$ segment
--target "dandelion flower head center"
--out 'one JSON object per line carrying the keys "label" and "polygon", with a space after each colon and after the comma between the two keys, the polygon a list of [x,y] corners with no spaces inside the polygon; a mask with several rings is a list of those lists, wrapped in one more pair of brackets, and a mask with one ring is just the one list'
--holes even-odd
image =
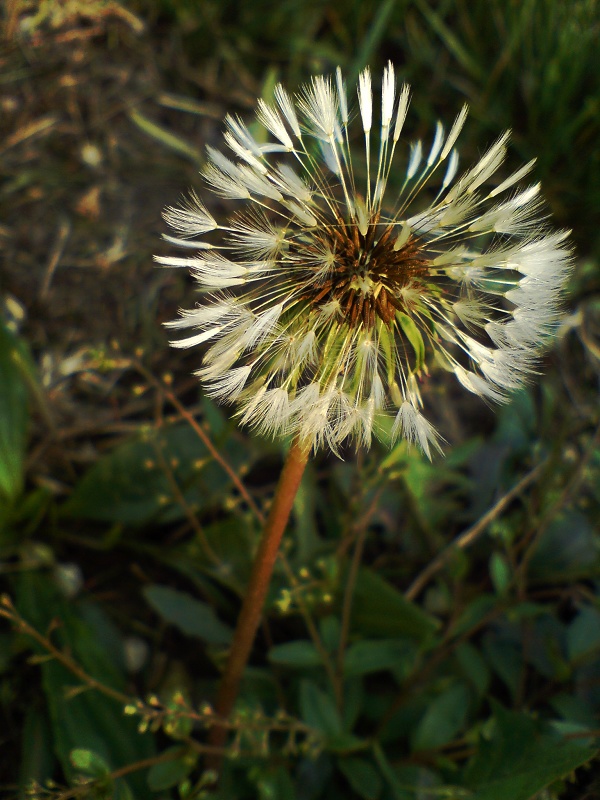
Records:
{"label": "dandelion flower head center", "polygon": [[389,326],[395,318],[396,311],[406,309],[400,291],[419,278],[427,275],[429,261],[418,239],[411,237],[398,248],[394,225],[386,225],[378,216],[367,225],[364,235],[356,224],[347,224],[341,219],[315,236],[315,242],[304,249],[307,256],[311,249],[320,248],[330,255],[326,262],[329,268],[311,287],[306,299],[317,307],[333,301],[338,304],[338,319],[352,327],[361,326],[366,329],[372,329],[377,317]]}
{"label": "dandelion flower head center", "polygon": [[[388,64],[383,75],[378,113],[368,69],[360,75],[357,88],[358,114],[354,116],[340,69],[333,79],[317,75],[294,99],[278,84],[273,105],[259,99],[256,117],[268,135],[255,138],[240,118],[226,117],[226,154],[210,146],[204,177],[211,191],[233,205],[231,216],[219,222],[195,193],[182,206],[166,209],[164,217],[177,234],[165,237],[170,243],[194,252],[191,257],[157,256],[161,265],[188,268],[201,288],[200,302],[167,326],[190,334],[173,342],[178,347],[205,346],[199,375],[208,394],[223,402],[236,402],[240,421],[266,435],[295,435],[307,445],[337,447],[348,438],[368,447],[373,434],[418,444],[428,456],[440,438],[424,414],[423,392],[433,363],[454,374],[464,388],[488,400],[502,402],[534,372],[539,348],[555,329],[560,313],[561,293],[572,264],[567,232],[551,230],[543,213],[539,184],[521,186],[535,161],[497,179],[507,153],[508,131],[492,144],[474,164],[459,174],[456,143],[468,113],[465,106],[448,131],[439,122],[430,142],[404,143],[402,132],[409,105],[409,87],[397,87],[393,65]],[[362,128],[362,141],[355,142],[354,130]]]}

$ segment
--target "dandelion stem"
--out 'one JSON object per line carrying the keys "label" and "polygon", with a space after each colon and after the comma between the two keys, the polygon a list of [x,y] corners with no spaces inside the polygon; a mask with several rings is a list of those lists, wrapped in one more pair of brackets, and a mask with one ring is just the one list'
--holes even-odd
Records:
{"label": "dandelion stem", "polygon": [[[215,709],[217,716],[226,719],[232,711],[238,692],[241,679],[248,660],[260,621],[265,600],[282,537],[308,460],[310,449],[302,446],[296,440],[290,448],[282,472],[254,562],[246,593],[238,620],[226,668],[220,684]],[[209,744],[215,747],[223,747],[228,728],[216,724],[210,731]],[[211,757],[210,769],[219,770],[220,756]]]}

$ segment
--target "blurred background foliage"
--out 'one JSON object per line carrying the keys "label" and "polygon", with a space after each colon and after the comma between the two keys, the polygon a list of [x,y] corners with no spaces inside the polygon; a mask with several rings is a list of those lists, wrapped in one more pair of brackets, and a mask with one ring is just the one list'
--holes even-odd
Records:
{"label": "blurred background foliage", "polygon": [[[538,381],[496,413],[435,373],[427,400],[450,446],[432,465],[406,447],[316,458],[305,476],[268,601],[267,612],[237,708],[218,796],[230,800],[370,799],[575,800],[600,796],[596,743],[600,730],[600,445],[598,396],[600,372],[600,127],[599,12],[597,0],[337,0],[127,0],[7,0],[3,7],[0,83],[0,321],[0,703],[0,785],[9,798],[199,798],[205,796],[203,737],[261,524],[282,462],[284,445],[248,437],[202,395],[193,376],[199,354],[169,351],[161,324],[191,300],[187,277],[152,267],[152,253],[160,250],[161,210],[199,182],[205,144],[218,144],[226,112],[250,119],[257,96],[269,98],[278,79],[294,90],[312,74],[342,66],[351,82],[367,63],[377,76],[389,58],[414,89],[407,135],[429,137],[438,117],[449,123],[466,100],[472,111],[459,143],[463,164],[478,156],[505,128],[513,129],[511,167],[537,156],[536,170],[557,225],[573,229],[576,257],[561,328]],[[215,214],[221,201],[208,197]]]}

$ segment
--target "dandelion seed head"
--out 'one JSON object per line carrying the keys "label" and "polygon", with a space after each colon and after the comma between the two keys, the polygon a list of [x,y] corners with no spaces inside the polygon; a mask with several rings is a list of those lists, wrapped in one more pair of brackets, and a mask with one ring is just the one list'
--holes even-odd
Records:
{"label": "dandelion seed head", "polygon": [[224,137],[227,154],[210,147],[204,177],[210,191],[233,204],[230,217],[219,222],[195,192],[179,207],[169,207],[163,216],[177,235],[164,237],[169,243],[198,251],[193,257],[160,256],[160,265],[188,268],[202,289],[200,304],[167,326],[186,337],[172,342],[177,347],[203,346],[204,356],[198,374],[208,393],[220,402],[236,403],[239,422],[266,436],[295,435],[307,446],[337,449],[348,439],[367,448],[375,435],[402,439],[421,448],[429,458],[442,440],[426,416],[423,392],[434,361],[453,373],[465,389],[491,402],[502,402],[535,373],[539,349],[552,335],[559,321],[562,290],[572,265],[567,231],[552,231],[545,217],[539,184],[521,185],[533,168],[533,160],[506,176],[504,168],[510,133],[504,133],[461,175],[456,145],[468,113],[465,105],[447,132],[440,121],[428,141],[403,141],[402,132],[409,108],[410,90],[406,84],[397,88],[394,67],[389,63],[382,76],[380,100],[374,102],[374,81],[368,69],[360,75],[353,103],[340,69],[333,78],[317,76],[293,98],[280,84],[274,89],[275,105],[259,99],[256,116],[266,133],[256,140],[243,120],[228,115]]}

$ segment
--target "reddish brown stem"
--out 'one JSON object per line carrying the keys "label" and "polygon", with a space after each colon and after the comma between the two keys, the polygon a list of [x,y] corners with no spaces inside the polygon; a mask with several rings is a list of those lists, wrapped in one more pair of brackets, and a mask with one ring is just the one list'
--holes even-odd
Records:
{"label": "reddish brown stem", "polygon": [[[221,681],[215,706],[215,713],[224,720],[229,717],[237,697],[240,682],[249,657],[262,614],[263,607],[283,534],[308,460],[309,450],[294,442],[289,451],[281,475],[270,511],[254,561],[250,578],[238,620],[226,668]],[[209,736],[209,744],[214,747],[223,747],[227,734],[227,727],[214,725]],[[212,757],[208,766],[217,771],[220,764],[220,757]]]}

